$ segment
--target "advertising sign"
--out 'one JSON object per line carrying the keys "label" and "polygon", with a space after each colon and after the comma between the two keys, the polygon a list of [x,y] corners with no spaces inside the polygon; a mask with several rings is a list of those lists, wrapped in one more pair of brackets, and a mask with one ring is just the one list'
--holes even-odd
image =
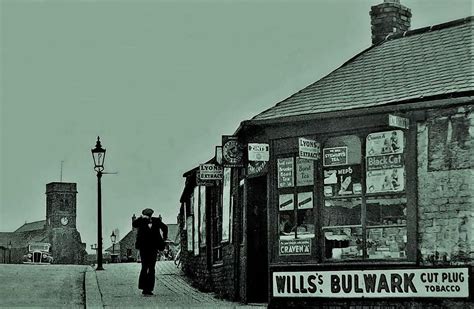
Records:
{"label": "advertising sign", "polygon": [[199,169],[199,178],[202,180],[221,180],[223,175],[223,171],[222,167],[219,166],[214,164],[200,164]]}
{"label": "advertising sign", "polygon": [[294,239],[290,240],[280,240],[279,243],[279,255],[281,256],[298,255],[310,255],[311,253],[311,240],[309,239]]}
{"label": "advertising sign", "polygon": [[389,114],[388,117],[389,117],[388,120],[389,126],[394,127],[405,129],[408,129],[409,127],[409,119],[402,117],[394,115]]}
{"label": "advertising sign", "polygon": [[399,130],[395,130],[391,131],[377,132],[368,135],[366,139],[366,156],[375,156],[387,154],[399,153],[403,153],[404,149],[404,140],[403,131]]}
{"label": "advertising sign", "polygon": [[392,154],[390,155],[384,155],[367,157],[366,160],[367,165],[367,170],[370,171],[375,170],[388,169],[399,168],[404,166],[403,158],[402,154]]}
{"label": "advertising sign", "polygon": [[301,192],[297,194],[298,202],[298,209],[312,209],[313,207],[313,192]]}
{"label": "advertising sign", "polygon": [[194,221],[194,225],[193,229],[194,233],[193,238],[195,239],[193,240],[194,246],[194,255],[198,255],[199,253],[199,202],[200,196],[199,192],[200,186],[196,186],[195,188],[194,186],[193,198],[192,196],[193,202],[193,207]]}
{"label": "advertising sign", "polygon": [[230,214],[231,200],[230,192],[231,178],[231,168],[224,168],[223,179],[222,201],[223,205],[222,212],[222,241],[229,241],[229,232]]}
{"label": "advertising sign", "polygon": [[302,158],[306,159],[315,160],[319,159],[320,149],[320,144],[314,140],[303,138],[299,138],[299,157]]}
{"label": "advertising sign", "polygon": [[348,152],[346,146],[342,146],[344,147],[324,148],[323,151],[323,165],[325,166],[329,166],[346,165],[347,163],[347,156]]}
{"label": "advertising sign", "polygon": [[273,272],[272,277],[273,297],[316,297],[339,298],[412,298],[416,297],[431,298],[465,298],[469,296],[469,268],[443,268],[409,269],[361,270],[329,271],[279,272]]}
{"label": "advertising sign", "polygon": [[243,167],[243,147],[238,141],[237,136],[222,136],[222,163],[224,167]]}
{"label": "advertising sign", "polygon": [[200,171],[198,169],[196,172],[196,185],[199,186],[213,186],[215,184],[214,180],[205,180],[201,179],[200,175]]}
{"label": "advertising sign", "polygon": [[267,162],[263,161],[249,161],[248,163],[247,172],[247,176],[249,177],[253,177],[263,175],[266,173],[267,173],[268,167]]}
{"label": "advertising sign", "polygon": [[294,169],[293,162],[293,158],[281,158],[277,160],[278,178],[278,188],[291,187],[294,185],[293,177]]}
{"label": "advertising sign", "polygon": [[294,198],[293,194],[283,194],[279,195],[279,209],[280,211],[293,210],[294,208]]}
{"label": "advertising sign", "polygon": [[190,216],[186,218],[187,232],[187,250],[189,251],[193,251],[193,218],[194,217]]}
{"label": "advertising sign", "polygon": [[368,171],[367,174],[367,180],[366,178],[367,186],[367,193],[390,192],[394,192],[403,191],[405,182],[404,168],[393,168],[395,169]]}
{"label": "advertising sign", "polygon": [[314,183],[314,161],[305,159],[297,158],[296,159],[296,178],[297,186],[304,186],[313,185]]}
{"label": "advertising sign", "polygon": [[200,236],[200,246],[202,247],[206,245],[206,187],[200,187],[199,210],[200,208],[200,230],[199,228]]}
{"label": "advertising sign", "polygon": [[260,143],[249,143],[248,146],[248,160],[251,161],[269,161],[269,146],[268,144]]}

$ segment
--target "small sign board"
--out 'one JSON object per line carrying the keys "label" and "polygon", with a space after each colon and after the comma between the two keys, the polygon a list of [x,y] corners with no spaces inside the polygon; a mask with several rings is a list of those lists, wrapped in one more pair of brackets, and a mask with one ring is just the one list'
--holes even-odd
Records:
{"label": "small sign board", "polygon": [[341,146],[343,147],[324,148],[323,151],[323,165],[326,166],[330,166],[347,165],[347,157],[348,151],[346,146]]}
{"label": "small sign board", "polygon": [[196,172],[196,185],[199,186],[211,186],[215,185],[215,181],[213,180],[206,179],[202,179],[200,175],[200,171],[198,169]]}
{"label": "small sign board", "polygon": [[305,138],[304,138],[299,137],[299,157],[302,158],[306,159],[315,160],[319,159],[320,149],[320,145],[317,141]]}
{"label": "small sign board", "polygon": [[224,167],[243,167],[243,146],[239,142],[237,136],[222,136],[222,158],[223,158],[222,162]]}
{"label": "small sign board", "polygon": [[409,128],[409,119],[402,117],[390,114],[389,113],[388,118],[389,126],[398,128],[407,129]]}
{"label": "small sign board", "polygon": [[279,255],[281,256],[300,255],[310,255],[311,253],[311,239],[293,239],[291,240],[280,240],[279,243]]}
{"label": "small sign board", "polygon": [[248,160],[251,161],[269,161],[269,145],[264,143],[249,143],[248,146]]}
{"label": "small sign board", "polygon": [[278,178],[278,188],[291,187],[294,185],[294,171],[293,158],[281,158],[277,160]]}
{"label": "small sign board", "polygon": [[199,169],[199,176],[201,180],[221,180],[223,176],[223,168],[217,165],[213,164],[200,164]]}

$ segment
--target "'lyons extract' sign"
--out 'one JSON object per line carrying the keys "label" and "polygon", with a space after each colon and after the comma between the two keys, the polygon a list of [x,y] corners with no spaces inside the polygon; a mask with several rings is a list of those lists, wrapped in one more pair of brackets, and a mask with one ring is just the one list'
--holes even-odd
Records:
{"label": "'lyons extract' sign", "polygon": [[299,138],[299,157],[304,159],[317,160],[319,157],[320,150],[320,146],[319,143],[314,140],[303,138]]}
{"label": "'lyons extract' sign", "polygon": [[223,176],[223,171],[222,167],[219,166],[214,164],[200,164],[199,169],[199,178],[202,180],[221,180]]}
{"label": "'lyons extract' sign", "polygon": [[272,277],[273,297],[317,297],[340,298],[405,298],[422,297],[445,298],[465,298],[469,296],[469,268],[442,268],[408,269],[337,271],[273,272]]}

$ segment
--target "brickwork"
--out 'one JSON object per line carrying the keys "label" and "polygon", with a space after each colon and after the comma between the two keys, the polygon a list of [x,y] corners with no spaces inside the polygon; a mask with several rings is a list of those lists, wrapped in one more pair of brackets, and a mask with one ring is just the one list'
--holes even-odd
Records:
{"label": "brickwork", "polygon": [[441,110],[429,111],[427,121],[418,125],[418,214],[419,218],[418,233],[419,248],[423,264],[474,264],[474,201],[472,193],[474,186],[473,142],[474,132],[474,118],[472,114],[472,106],[467,106]]}
{"label": "brickwork", "polygon": [[400,4],[399,1],[391,0],[375,6],[372,6],[370,13],[371,19],[372,39],[372,43],[376,44],[384,40],[387,35],[391,33],[398,33],[407,31],[410,27],[410,22],[412,14],[410,9]]}

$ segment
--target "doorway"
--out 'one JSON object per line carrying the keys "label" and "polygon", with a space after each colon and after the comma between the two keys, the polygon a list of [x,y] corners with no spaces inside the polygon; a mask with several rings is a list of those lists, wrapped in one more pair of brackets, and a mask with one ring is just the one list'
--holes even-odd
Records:
{"label": "doorway", "polygon": [[247,281],[247,301],[251,303],[254,302],[266,302],[268,299],[268,259],[267,236],[267,179],[265,175],[260,177],[252,178],[248,179],[247,198],[247,252],[248,256]]}

